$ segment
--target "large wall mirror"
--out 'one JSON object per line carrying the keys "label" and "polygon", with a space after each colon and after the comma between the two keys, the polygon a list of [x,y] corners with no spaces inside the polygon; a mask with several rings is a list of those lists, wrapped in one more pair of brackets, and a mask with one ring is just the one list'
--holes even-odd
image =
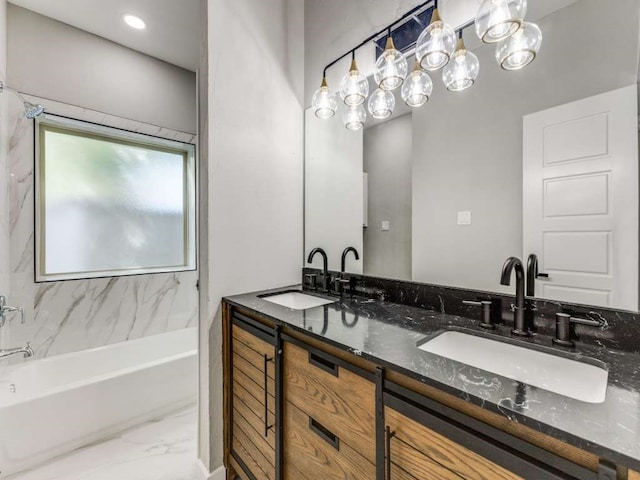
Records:
{"label": "large wall mirror", "polygon": [[465,32],[467,45],[480,59],[480,74],[474,87],[458,94],[445,91],[439,71],[432,74],[434,89],[430,102],[418,109],[398,108],[390,120],[374,123],[369,118],[364,130],[352,133],[343,127],[340,112],[329,120],[318,120],[310,109],[306,113],[305,178],[305,255],[315,246],[327,249],[331,269],[339,269],[341,250],[352,245],[360,251],[360,262],[350,257],[347,272],[479,290],[511,293],[513,288],[500,285],[500,269],[509,255],[526,260],[531,253],[538,255],[540,271],[549,275],[536,281],[536,297],[583,304],[637,311],[639,299],[638,97],[640,0],[624,0],[604,3],[598,0],[558,1],[535,19],[545,37],[537,60],[522,70],[507,73],[495,62],[493,46],[479,44],[471,29]]}

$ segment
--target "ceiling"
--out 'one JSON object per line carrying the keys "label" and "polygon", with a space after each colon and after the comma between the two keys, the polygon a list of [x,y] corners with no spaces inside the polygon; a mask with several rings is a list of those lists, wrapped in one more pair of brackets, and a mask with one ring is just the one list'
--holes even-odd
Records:
{"label": "ceiling", "polygon": [[[199,66],[200,26],[199,0],[12,0],[9,2],[91,33],[138,51],[195,72]],[[146,30],[136,30],[125,24],[122,18],[124,14],[133,14],[144,20],[147,26]]]}

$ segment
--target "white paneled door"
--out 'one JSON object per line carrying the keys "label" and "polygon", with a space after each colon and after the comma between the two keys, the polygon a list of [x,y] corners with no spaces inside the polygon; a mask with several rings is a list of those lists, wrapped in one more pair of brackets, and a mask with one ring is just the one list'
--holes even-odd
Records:
{"label": "white paneled door", "polygon": [[638,134],[637,89],[634,85],[525,116],[523,132],[523,154],[524,254],[537,253],[541,270],[549,274],[549,279],[539,279],[536,283],[536,297],[631,310],[638,310],[638,202]]}

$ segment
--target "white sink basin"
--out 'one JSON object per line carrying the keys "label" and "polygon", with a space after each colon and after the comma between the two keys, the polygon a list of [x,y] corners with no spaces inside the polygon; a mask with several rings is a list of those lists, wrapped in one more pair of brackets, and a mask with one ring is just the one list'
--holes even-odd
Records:
{"label": "white sink basin", "polygon": [[335,303],[338,300],[330,300],[298,292],[286,292],[284,293],[262,297],[263,300],[273,303],[295,310],[303,310],[319,306]]}
{"label": "white sink basin", "polygon": [[515,345],[457,331],[447,331],[418,346],[421,350],[441,356],[533,386],[588,403],[602,403],[605,399],[608,375],[608,371],[601,367]]}

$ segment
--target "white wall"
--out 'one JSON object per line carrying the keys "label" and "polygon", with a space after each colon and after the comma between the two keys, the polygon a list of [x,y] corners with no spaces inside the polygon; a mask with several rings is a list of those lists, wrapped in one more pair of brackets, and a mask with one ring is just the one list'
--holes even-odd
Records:
{"label": "white wall", "polygon": [[[527,114],[635,83],[638,66],[638,0],[621,0],[612,8],[603,10],[599,0],[581,0],[538,21],[544,36],[541,52],[535,62],[519,72],[503,72],[494,60],[494,48],[483,46],[475,50],[482,66],[475,86],[460,94],[447,93],[438,77],[434,75],[434,91],[430,102],[413,113],[414,138],[413,189],[413,277],[416,281],[496,291],[512,291],[512,287],[499,286],[500,273],[503,262],[510,255],[521,257],[528,255],[522,248],[522,117]],[[457,211],[472,211],[473,226],[457,226]],[[619,26],[609,31],[606,43],[595,33],[605,24]],[[616,45],[615,52],[611,52],[610,45]]]}
{"label": "white wall", "polygon": [[[351,246],[356,248],[360,255],[360,261],[356,261],[353,255],[348,255],[346,271],[353,273],[363,273],[363,185],[362,181],[363,165],[363,131],[352,132],[346,129],[337,115],[328,120],[318,119],[310,108],[305,111],[305,251],[304,257],[305,265],[309,252],[317,247],[323,248],[327,254],[329,270],[340,271],[341,256],[344,249]],[[323,258],[317,254],[312,261],[315,268],[323,268]]]}
{"label": "white wall", "polygon": [[[8,110],[7,108],[9,93],[0,94],[0,174],[0,208],[0,295],[7,295],[10,287],[9,275],[10,271],[8,250],[9,252],[9,221],[8,198],[8,176],[5,174],[8,148]],[[0,0],[0,81],[6,81],[6,62],[7,8],[7,4],[6,0]],[[5,347],[2,338],[0,336],[0,348]]]}
{"label": "white wall", "polygon": [[210,422],[210,445],[201,440],[200,458],[211,471],[222,465],[222,392],[220,300],[222,296],[299,283],[302,256],[303,114],[300,81],[304,74],[301,52],[304,7],[301,0],[233,0],[208,0],[209,130],[208,153],[209,201],[207,219],[203,222],[208,234],[209,308],[206,322],[201,323],[201,372],[210,371],[200,386],[209,392],[210,398],[201,397],[201,427]]}
{"label": "white wall", "polygon": [[[364,234],[364,271],[366,275],[408,280],[412,278],[411,270],[412,238],[412,166],[413,153],[412,144],[412,114],[407,114],[364,130],[364,170],[368,175],[368,211],[369,225]],[[390,226],[389,231],[382,231],[381,221],[388,221]]]}
{"label": "white wall", "polygon": [[10,4],[9,8],[8,71],[8,83],[23,92],[107,113],[118,116],[189,133],[196,134],[196,93],[194,73],[153,58],[49,18]]}

